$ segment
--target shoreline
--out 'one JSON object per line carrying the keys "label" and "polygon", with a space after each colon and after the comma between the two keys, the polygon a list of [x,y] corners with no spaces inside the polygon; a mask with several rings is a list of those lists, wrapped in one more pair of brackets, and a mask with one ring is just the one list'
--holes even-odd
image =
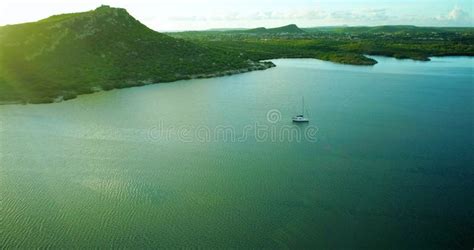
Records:
{"label": "shoreline", "polygon": [[90,94],[104,91],[108,91],[116,89],[121,89],[144,86],[149,85],[163,83],[170,83],[184,80],[201,79],[220,77],[252,72],[255,71],[260,71],[276,67],[274,63],[270,61],[263,60],[259,62],[252,62],[249,67],[242,68],[238,69],[227,70],[211,73],[207,73],[187,75],[179,76],[175,79],[168,81],[133,80],[130,81],[124,80],[128,85],[123,85],[112,88],[92,87],[90,91],[81,93],[71,93],[67,95],[61,95],[54,97],[43,97],[49,99],[44,101],[37,100],[33,100],[25,101],[21,100],[13,101],[0,101],[0,105],[18,105],[41,104],[52,104],[75,99],[82,95]]}
{"label": "shoreline", "polygon": [[[90,94],[109,90],[130,88],[162,83],[170,83],[184,80],[201,79],[220,77],[264,70],[272,68],[277,66],[270,60],[283,59],[314,59],[343,65],[362,66],[373,66],[379,62],[373,59],[376,63],[370,65],[364,64],[351,64],[317,58],[300,57],[296,58],[286,57],[277,58],[265,59],[258,62],[253,62],[249,67],[237,69],[221,71],[213,73],[206,73],[180,76],[175,79],[168,81],[156,81],[144,80],[126,81],[129,85],[123,85],[112,88],[93,87],[90,91],[82,93],[70,93],[69,95],[65,95],[53,97],[48,97],[49,99],[45,101],[30,101],[26,102],[22,100],[12,101],[0,101],[0,105],[17,105],[40,104],[52,104],[75,99],[82,95]],[[399,58],[391,56],[381,55],[365,54],[365,56],[371,59],[370,56],[378,56],[397,59],[395,60],[410,60],[422,62],[430,62],[431,58],[458,57],[474,57],[469,55],[436,55],[427,57],[427,60],[421,60],[410,58]]]}

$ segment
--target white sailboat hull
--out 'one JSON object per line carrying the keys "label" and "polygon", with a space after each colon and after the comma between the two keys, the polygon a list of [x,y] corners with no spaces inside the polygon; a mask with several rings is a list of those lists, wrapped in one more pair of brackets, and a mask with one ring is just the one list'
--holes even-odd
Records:
{"label": "white sailboat hull", "polygon": [[294,122],[309,122],[309,119],[304,117],[293,117],[292,120]]}

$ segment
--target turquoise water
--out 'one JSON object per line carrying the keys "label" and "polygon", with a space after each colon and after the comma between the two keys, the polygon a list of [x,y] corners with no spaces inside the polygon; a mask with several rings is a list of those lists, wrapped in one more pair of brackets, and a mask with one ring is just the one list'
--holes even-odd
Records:
{"label": "turquoise water", "polygon": [[[379,64],[372,67],[345,66],[311,59],[274,60],[278,67],[269,70],[219,78],[184,81],[97,93],[62,103],[39,105],[16,105],[0,106],[0,247],[167,247],[310,248],[472,248],[474,231],[474,171],[473,167],[474,121],[474,58],[434,58],[430,63],[377,57]],[[290,118],[301,110],[301,96],[305,97],[310,124],[293,125]],[[295,132],[294,137],[284,136],[285,129]],[[256,134],[257,127],[264,134]],[[310,129],[317,133],[305,134]]]}

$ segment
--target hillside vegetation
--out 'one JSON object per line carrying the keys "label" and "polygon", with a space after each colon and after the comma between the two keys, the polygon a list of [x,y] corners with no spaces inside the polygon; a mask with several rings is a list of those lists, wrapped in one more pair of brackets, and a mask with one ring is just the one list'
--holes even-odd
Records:
{"label": "hillside vegetation", "polygon": [[0,27],[0,102],[51,102],[58,99],[69,99],[81,94],[103,89],[119,88],[198,77],[205,77],[266,68],[272,66],[270,63],[260,63],[248,60],[238,53],[224,49],[214,48],[175,38],[151,30],[129,15],[126,10],[104,6],[93,11],[53,16],[36,22]]}

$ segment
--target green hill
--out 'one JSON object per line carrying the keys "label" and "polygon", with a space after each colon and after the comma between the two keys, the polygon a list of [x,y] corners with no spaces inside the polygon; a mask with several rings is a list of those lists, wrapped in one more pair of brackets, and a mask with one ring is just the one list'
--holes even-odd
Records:
{"label": "green hill", "polygon": [[151,30],[129,15],[125,9],[113,8],[103,6],[88,12],[57,15],[36,22],[0,27],[0,102],[49,102],[59,98],[69,99],[81,94],[103,89],[119,88],[198,77],[203,77],[266,68],[273,65],[250,61],[239,54],[196,44],[192,42],[174,38]]}
{"label": "green hill", "polygon": [[268,28],[261,27],[242,31],[239,32],[249,33],[262,34],[298,34],[307,33],[294,24],[284,26],[275,28],[266,29]]}
{"label": "green hill", "polygon": [[472,31],[472,28],[466,27],[421,27],[410,25],[386,25],[382,26],[335,26],[319,27],[303,28],[303,30],[309,33],[322,33],[327,32],[334,33],[344,33],[359,34],[363,33],[367,34],[382,33],[401,33],[408,34],[406,33],[417,34],[425,33],[456,32],[467,32]]}
{"label": "green hill", "polygon": [[293,34],[298,33],[306,33],[304,30],[300,29],[297,25],[293,24],[289,24],[291,25],[288,25],[280,27],[268,29],[266,30],[270,33],[289,33]]}

